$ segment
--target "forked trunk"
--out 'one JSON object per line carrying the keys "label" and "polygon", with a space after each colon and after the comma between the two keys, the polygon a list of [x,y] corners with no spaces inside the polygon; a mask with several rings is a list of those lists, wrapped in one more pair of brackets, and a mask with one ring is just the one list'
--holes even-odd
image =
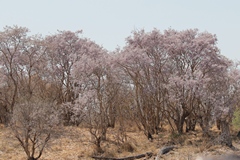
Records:
{"label": "forked trunk", "polygon": [[174,120],[178,133],[181,134],[183,133],[183,131],[184,119],[182,117],[177,121],[178,120]]}

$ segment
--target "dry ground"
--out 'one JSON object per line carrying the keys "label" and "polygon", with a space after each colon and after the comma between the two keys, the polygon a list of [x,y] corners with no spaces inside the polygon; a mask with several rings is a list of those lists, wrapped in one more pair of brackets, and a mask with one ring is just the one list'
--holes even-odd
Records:
{"label": "dry ground", "polygon": [[[116,129],[112,129],[108,130],[109,135],[107,141],[102,144],[104,151],[105,151],[104,156],[111,157],[122,157],[131,156],[148,152],[153,152],[155,156],[163,146],[170,145],[175,145],[177,148],[162,156],[161,159],[166,160],[195,160],[197,156],[208,155],[216,155],[229,154],[233,153],[236,154],[240,154],[240,151],[233,151],[227,147],[219,146],[212,146],[208,143],[210,139],[203,138],[200,130],[198,129],[194,132],[187,133],[179,137],[177,134],[170,134],[170,132],[166,130],[155,136],[153,142],[148,141],[142,132],[133,127],[127,131],[127,142],[123,145],[117,145],[118,139],[117,133]],[[65,127],[60,129],[56,129],[54,137],[52,137],[51,141],[45,150],[42,156],[41,160],[92,160],[91,156],[95,153],[93,144],[90,143],[89,134],[86,129],[78,127]],[[12,134],[10,129],[0,125],[0,160],[26,160],[26,156],[18,142]],[[233,142],[234,146],[240,149],[240,141],[235,138]],[[219,133],[214,130],[213,134],[217,135]],[[153,157],[150,159],[154,159]]]}

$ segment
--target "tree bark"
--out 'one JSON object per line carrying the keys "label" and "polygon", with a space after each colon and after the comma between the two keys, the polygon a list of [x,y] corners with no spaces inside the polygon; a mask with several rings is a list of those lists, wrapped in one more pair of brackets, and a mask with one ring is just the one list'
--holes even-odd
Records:
{"label": "tree bark", "polygon": [[224,120],[225,121],[221,120],[223,121],[220,121],[220,125],[221,133],[219,137],[217,138],[216,143],[223,145],[225,145],[231,148],[233,147],[232,142],[231,136],[230,133],[229,122],[228,122]]}

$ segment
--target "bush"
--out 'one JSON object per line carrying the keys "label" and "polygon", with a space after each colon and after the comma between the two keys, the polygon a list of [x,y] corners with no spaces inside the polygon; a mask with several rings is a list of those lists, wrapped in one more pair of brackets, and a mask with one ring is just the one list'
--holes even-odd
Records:
{"label": "bush", "polygon": [[233,121],[232,119],[232,124],[234,128],[235,129],[239,130],[240,126],[240,109],[238,109],[234,112]]}
{"label": "bush", "polygon": [[56,115],[53,111],[53,106],[52,106],[48,104],[37,102],[32,103],[30,102],[20,104],[16,105],[13,114],[11,125],[11,127],[15,136],[26,154],[28,158],[28,160],[36,160],[40,158],[43,152],[43,151],[50,139],[52,131],[52,127],[54,127],[58,122],[57,116]]}
{"label": "bush", "polygon": [[126,142],[122,144],[121,147],[121,148],[123,151],[132,152],[134,151],[134,147],[128,142]]}

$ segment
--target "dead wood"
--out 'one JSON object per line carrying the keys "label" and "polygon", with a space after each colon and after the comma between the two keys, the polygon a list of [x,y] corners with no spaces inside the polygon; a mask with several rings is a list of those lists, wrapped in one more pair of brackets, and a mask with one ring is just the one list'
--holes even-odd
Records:
{"label": "dead wood", "polygon": [[137,156],[132,156],[121,158],[116,158],[104,157],[96,156],[92,156],[93,159],[98,160],[133,160],[142,158],[146,157],[150,157],[154,154],[152,152],[148,152],[144,154],[135,155]]}

